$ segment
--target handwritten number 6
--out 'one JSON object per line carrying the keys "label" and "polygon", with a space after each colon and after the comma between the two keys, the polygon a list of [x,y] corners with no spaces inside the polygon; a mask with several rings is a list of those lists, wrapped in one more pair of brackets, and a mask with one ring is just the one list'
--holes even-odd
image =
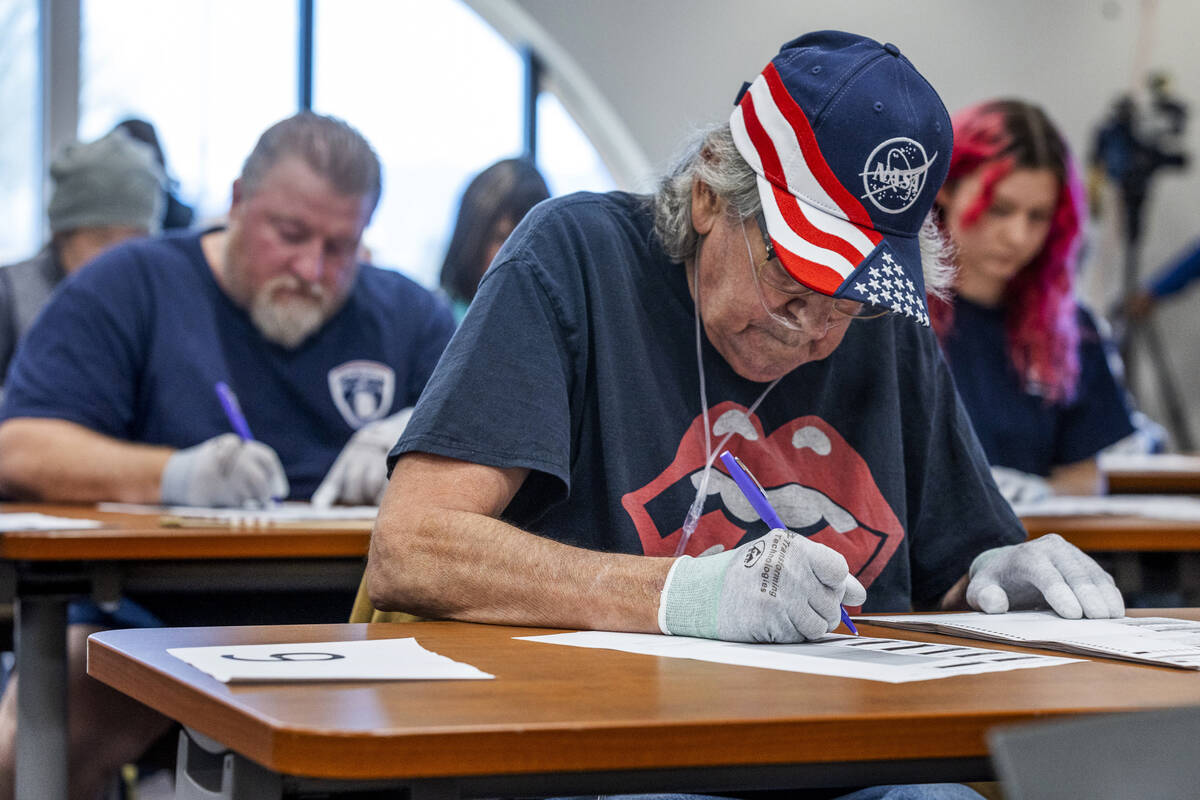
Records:
{"label": "handwritten number 6", "polygon": [[252,658],[223,653],[222,658],[233,660],[260,662],[300,662],[331,661],[345,658],[344,655],[331,653],[309,652],[285,652],[271,654],[266,658]]}

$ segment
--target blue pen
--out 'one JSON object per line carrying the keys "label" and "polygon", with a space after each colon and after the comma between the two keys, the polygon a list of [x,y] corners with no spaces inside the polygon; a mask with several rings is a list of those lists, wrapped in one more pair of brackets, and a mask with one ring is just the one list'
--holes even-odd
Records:
{"label": "blue pen", "polygon": [[253,441],[254,439],[247,422],[241,410],[237,397],[229,386],[224,381],[220,381],[215,384],[215,390],[222,407],[234,431],[245,441]]}
{"label": "blue pen", "polygon": [[[756,512],[772,529],[779,528],[788,530],[771,505],[758,481],[749,471],[742,462],[728,451],[724,451],[720,456],[730,475]],[[844,607],[840,607],[842,623],[855,635],[859,634],[849,617]]]}

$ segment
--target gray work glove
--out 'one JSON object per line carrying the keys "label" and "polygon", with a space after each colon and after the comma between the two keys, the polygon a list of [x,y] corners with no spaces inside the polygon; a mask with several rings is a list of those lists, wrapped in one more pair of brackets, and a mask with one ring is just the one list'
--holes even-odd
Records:
{"label": "gray work glove", "polygon": [[1070,619],[1089,618],[1116,618],[1124,616],[1124,603],[1112,577],[1090,557],[1056,534],[1049,534],[1024,543],[987,550],[976,557],[970,568],[966,599],[972,608],[988,613],[1004,613],[1010,609],[1044,607],[1048,604],[1059,616]]}
{"label": "gray work glove", "polygon": [[365,425],[352,435],[311,497],[311,502],[317,507],[328,507],[336,503],[351,505],[377,505],[380,501],[387,483],[387,454],[394,446],[407,425],[413,409],[409,407],[383,419]]}
{"label": "gray work glove", "polygon": [[237,434],[229,433],[212,438],[192,447],[176,451],[169,459],[162,474],[160,495],[163,504],[214,507],[264,506],[274,499],[285,498],[289,492],[288,480],[278,456],[272,448],[260,442],[242,440]]}
{"label": "gray work glove", "polygon": [[1040,501],[1054,495],[1053,491],[1045,479],[1037,475],[1001,466],[991,466],[991,472],[998,488],[1006,501],[1011,505],[1021,503],[1031,503]]}
{"label": "gray work glove", "polygon": [[788,530],[776,529],[731,551],[694,558],[686,555],[675,560],[661,594],[658,622],[663,633],[742,642],[796,642],[820,638],[840,625],[841,603],[858,606],[866,600],[866,591],[855,577],[849,574],[845,558],[834,550]]}

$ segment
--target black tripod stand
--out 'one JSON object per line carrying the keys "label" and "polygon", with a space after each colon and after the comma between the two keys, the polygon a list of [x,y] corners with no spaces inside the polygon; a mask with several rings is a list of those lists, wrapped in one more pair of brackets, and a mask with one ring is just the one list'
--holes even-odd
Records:
{"label": "black tripod stand", "polygon": [[[1181,451],[1193,451],[1194,445],[1187,418],[1159,332],[1155,326],[1153,315],[1142,318],[1122,317],[1116,320],[1120,350],[1125,366],[1127,384],[1132,392],[1137,385],[1137,368],[1140,363],[1138,349],[1144,350],[1154,374],[1166,417],[1166,424]],[[1133,297],[1138,290],[1139,255],[1140,239],[1136,231],[1126,228],[1123,292],[1125,298]]]}
{"label": "black tripod stand", "polygon": [[[1139,291],[1139,265],[1143,226],[1143,212],[1153,176],[1164,167],[1180,168],[1186,165],[1187,157],[1163,141],[1179,137],[1186,119],[1185,107],[1165,94],[1165,80],[1153,76],[1150,84],[1154,95],[1153,108],[1163,126],[1147,134],[1138,132],[1135,104],[1127,96],[1117,102],[1111,119],[1097,134],[1092,163],[1103,167],[1106,173],[1115,180],[1120,195],[1124,222],[1124,252],[1123,297],[1118,309]],[[1156,379],[1168,426],[1180,450],[1193,450],[1193,441],[1183,405],[1160,337],[1151,317],[1136,318],[1126,314],[1118,314],[1115,320],[1121,354],[1125,365],[1127,385],[1135,391],[1141,349],[1149,357]]]}

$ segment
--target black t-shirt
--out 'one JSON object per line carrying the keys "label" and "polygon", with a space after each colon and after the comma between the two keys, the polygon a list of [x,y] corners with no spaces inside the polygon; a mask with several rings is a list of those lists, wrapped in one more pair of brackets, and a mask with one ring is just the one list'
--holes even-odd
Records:
{"label": "black t-shirt", "polygon": [[[668,260],[653,232],[646,198],[613,193],[579,194],[544,202],[528,215],[502,249],[428,385],[394,454],[422,451],[498,467],[524,467],[532,471],[504,513],[505,519],[535,533],[592,550],[672,556],[706,458],[695,353],[694,310],[682,265]],[[986,548],[1023,541],[1025,532],[997,491],[931,331],[899,317],[854,322],[840,347],[825,361],[806,364],[784,377],[751,417],[745,412],[765,386],[739,377],[705,339],[703,352],[714,444],[732,431],[727,447],[755,473],[788,527],[840,551],[868,590],[867,611],[899,611],[934,604],[966,571],[972,558]],[[734,547],[767,531],[717,461],[703,514],[686,550],[691,555]]]}
{"label": "black t-shirt", "polygon": [[1007,352],[1004,309],[984,307],[960,297],[955,300],[954,326],[946,338],[946,356],[959,392],[990,463],[1038,475],[1048,476],[1052,468],[1093,457],[1102,449],[1134,432],[1124,392],[1111,373],[1095,323],[1084,309],[1078,308],[1080,377],[1074,399],[1052,404],[1034,391],[1023,389]]}

